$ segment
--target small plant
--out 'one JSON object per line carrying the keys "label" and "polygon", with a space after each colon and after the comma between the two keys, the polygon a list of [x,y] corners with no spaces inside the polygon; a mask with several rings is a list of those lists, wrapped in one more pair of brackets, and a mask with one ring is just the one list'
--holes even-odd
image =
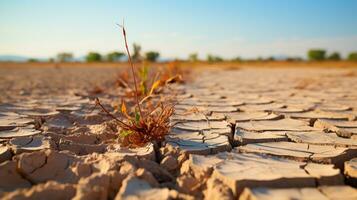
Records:
{"label": "small plant", "polygon": [[134,82],[130,80],[131,78],[127,70],[120,72],[117,77],[115,84],[117,86],[125,89],[127,97],[135,97],[137,95],[142,98],[141,102],[142,102],[150,98],[154,95],[160,94],[167,85],[174,83],[183,83],[182,74],[187,73],[179,67],[179,61],[173,61],[164,66],[160,66],[150,67],[149,62],[143,61],[140,67],[135,71],[135,75],[138,82],[139,83],[137,92],[135,89]]}
{"label": "small plant", "polygon": [[153,109],[151,109],[144,113],[140,114],[140,112],[136,111],[131,115],[127,112],[125,103],[122,101],[121,110],[122,114],[125,116],[123,120],[120,119],[110,113],[100,102],[98,98],[96,98],[96,105],[99,105],[107,114],[118,122],[118,126],[121,128],[120,133],[120,141],[123,146],[135,147],[139,147],[143,146],[149,142],[154,142],[152,141],[160,142],[164,140],[170,128],[169,118],[174,112],[173,106],[169,105],[165,105],[161,103]]}
{"label": "small plant", "polygon": [[[97,97],[94,103],[117,122],[120,128],[119,133],[120,137],[120,141],[123,146],[136,147],[143,146],[149,142],[160,142],[164,140],[170,128],[169,119],[174,111],[173,104],[167,103],[160,99],[153,101],[149,100],[156,88],[160,87],[161,80],[152,81],[151,86],[148,85],[149,79],[148,80],[149,72],[148,68],[145,64],[141,69],[136,72],[128,46],[125,27],[123,26],[119,26],[121,27],[128,59],[130,66],[133,80],[134,90],[135,106],[129,110],[123,100],[121,104],[120,111],[122,116],[120,119],[112,114],[101,104],[99,99]],[[119,83],[128,88],[130,88],[129,83],[129,77],[127,73],[123,79]],[[140,82],[138,88],[137,76],[139,76]]]}

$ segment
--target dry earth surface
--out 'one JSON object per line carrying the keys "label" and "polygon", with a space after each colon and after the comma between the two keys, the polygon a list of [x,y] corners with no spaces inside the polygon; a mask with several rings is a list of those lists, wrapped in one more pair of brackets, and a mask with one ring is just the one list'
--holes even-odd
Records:
{"label": "dry earth surface", "polygon": [[[118,143],[118,131],[114,122],[98,109],[92,111],[94,97],[99,97],[107,107],[125,97],[123,89],[113,87],[115,74],[120,70],[114,66],[84,66],[64,67],[58,66],[0,66],[0,199],[200,199],[240,199],[244,200],[285,199],[357,199],[357,83],[357,70],[352,68],[303,68],[295,67],[226,69],[204,68],[191,71],[194,79],[186,84],[171,86],[179,94],[175,114],[170,118],[173,126],[164,144],[149,144],[145,147],[134,149],[123,148]],[[101,94],[94,93],[96,85],[105,89]]]}

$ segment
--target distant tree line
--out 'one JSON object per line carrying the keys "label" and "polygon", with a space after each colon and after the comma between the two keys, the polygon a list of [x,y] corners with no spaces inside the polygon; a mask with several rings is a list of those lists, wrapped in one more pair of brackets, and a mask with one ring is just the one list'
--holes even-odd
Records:
{"label": "distant tree line", "polygon": [[[328,53],[326,50],[322,49],[312,49],[307,52],[307,57],[308,61],[338,61],[343,60],[353,61],[357,61],[357,52],[353,52],[349,53],[345,60],[343,59],[339,53],[338,52],[334,52]],[[280,59],[278,58],[273,57],[269,57],[265,58],[259,57],[255,59],[244,59],[240,57],[236,57],[231,59],[223,59],[222,57],[210,54],[208,54],[206,60],[201,60],[210,63],[215,63],[225,61],[239,62],[260,61],[273,61],[277,60],[294,61],[303,61],[304,59],[300,57],[288,57]],[[191,62],[195,62],[200,61],[197,53],[190,53],[187,60]]]}
{"label": "distant tree line", "polygon": [[[277,60],[294,61],[301,61],[305,59],[298,57],[291,57],[283,58],[267,57],[265,58],[259,57],[255,59],[244,59],[240,57],[236,57],[231,59],[224,59],[218,55],[208,54],[205,60],[200,60],[197,53],[190,53],[186,61],[192,62],[205,61],[209,63],[215,63],[225,61],[239,62],[262,61],[273,61]],[[357,51],[349,53],[347,57],[344,60],[341,56],[338,52],[332,52],[330,53],[323,49],[310,49],[307,53],[307,57],[308,61],[338,61],[343,60],[353,61],[357,61]],[[124,61],[127,55],[123,52],[116,51],[110,52],[106,54],[101,54],[97,52],[92,51],[85,55],[84,60],[87,62],[117,62]],[[151,62],[157,62],[160,56],[160,53],[155,51],[150,51],[143,53],[140,45],[134,43],[131,51],[131,55],[133,62],[139,62],[145,60]],[[73,54],[68,52],[62,52],[57,54],[54,58],[51,58],[47,61],[52,62],[74,62],[75,60]],[[30,58],[27,62],[39,62],[39,60],[34,58]]]}
{"label": "distant tree line", "polygon": [[[100,54],[99,52],[91,51],[86,54],[84,58],[85,62],[118,62],[123,61],[123,60],[126,56],[127,55],[123,52],[116,51],[110,52],[106,54]],[[132,61],[137,62],[144,60],[152,62],[157,62],[160,56],[160,53],[155,51],[149,51],[142,54],[140,45],[134,43],[133,46],[131,53]],[[49,61],[52,62],[71,62],[75,61],[73,54],[68,52],[62,52],[57,54],[55,58],[50,58]],[[34,62],[37,60],[33,59],[29,59],[28,61],[30,62]]]}
{"label": "distant tree line", "polygon": [[[336,61],[343,60],[338,52],[333,52],[329,54],[327,54],[327,51],[322,49],[312,49],[308,51],[307,56],[310,61],[320,61],[329,60]],[[346,60],[353,61],[357,61],[357,52],[352,52],[347,56]]]}

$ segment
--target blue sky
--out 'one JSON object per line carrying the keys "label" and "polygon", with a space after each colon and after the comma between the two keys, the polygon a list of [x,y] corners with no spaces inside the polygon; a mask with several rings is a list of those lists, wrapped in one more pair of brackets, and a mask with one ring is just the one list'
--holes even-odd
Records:
{"label": "blue sky", "polygon": [[46,0],[0,0],[0,54],[22,55],[34,57],[48,57],[53,56],[58,52],[67,51],[72,52],[77,56],[81,56],[90,51],[97,51],[101,53],[106,53],[113,50],[124,51],[122,36],[118,28],[115,24],[125,19],[129,42],[135,42],[141,44],[144,51],[153,50],[159,51],[163,57],[172,58],[186,58],[191,52],[196,52],[204,59],[208,53],[222,56],[226,58],[239,56],[247,58],[262,56],[286,55],[293,56],[304,56],[308,48],[324,48],[330,51],[338,51],[345,55],[351,51],[357,51],[357,1],[351,0],[175,0],[124,0],[120,1],[100,0]]}

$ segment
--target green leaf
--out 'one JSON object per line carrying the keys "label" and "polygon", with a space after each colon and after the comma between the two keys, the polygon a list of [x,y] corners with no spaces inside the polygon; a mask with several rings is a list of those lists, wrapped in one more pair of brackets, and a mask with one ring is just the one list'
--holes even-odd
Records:
{"label": "green leaf", "polygon": [[143,83],[144,82],[147,80],[148,76],[148,66],[146,65],[144,65],[139,72],[139,75]]}
{"label": "green leaf", "polygon": [[142,67],[140,68],[139,69],[140,85],[140,91],[141,91],[143,95],[147,95],[148,89],[147,85],[148,79],[149,68],[147,64],[144,63]]}
{"label": "green leaf", "polygon": [[130,135],[131,133],[132,135],[132,132],[128,130],[124,130],[120,132],[120,137],[126,137]]}
{"label": "green leaf", "polygon": [[145,82],[141,82],[140,87],[140,89],[143,95],[146,95],[147,93],[147,88]]}
{"label": "green leaf", "polygon": [[140,120],[140,114],[137,110],[135,113],[135,122],[138,124]]}

